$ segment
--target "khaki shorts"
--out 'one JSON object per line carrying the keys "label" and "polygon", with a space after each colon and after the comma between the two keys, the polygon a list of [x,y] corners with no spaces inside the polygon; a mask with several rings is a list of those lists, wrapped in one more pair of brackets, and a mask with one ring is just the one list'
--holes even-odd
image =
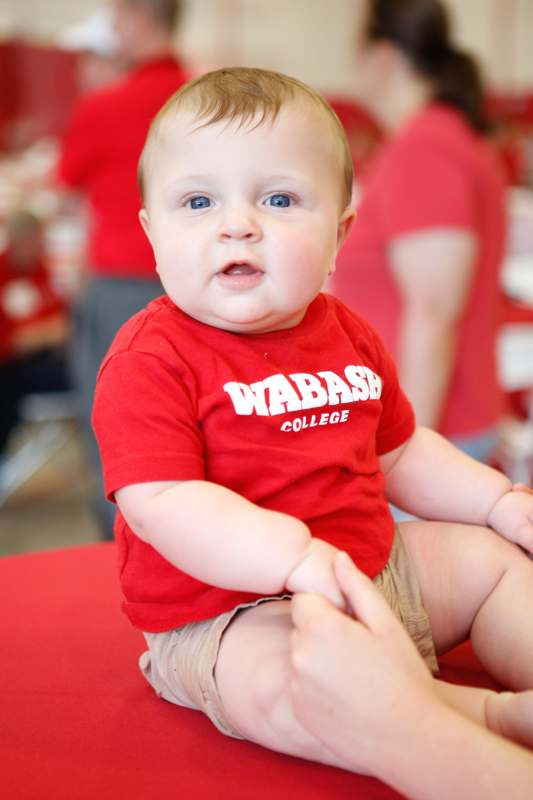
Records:
{"label": "khaki shorts", "polygon": [[[220,731],[235,738],[242,738],[231,726],[226,719],[214,676],[220,644],[224,632],[236,615],[247,609],[265,602],[290,598],[290,595],[279,595],[240,605],[231,610],[216,617],[187,625],[163,633],[144,633],[149,650],[142,654],[139,661],[141,671],[159,696],[175,704],[193,709],[202,710]],[[374,581],[395,614],[402,623],[431,671],[438,672],[438,665],[432,636],[427,614],[422,604],[418,581],[397,526],[396,534],[389,562]]]}

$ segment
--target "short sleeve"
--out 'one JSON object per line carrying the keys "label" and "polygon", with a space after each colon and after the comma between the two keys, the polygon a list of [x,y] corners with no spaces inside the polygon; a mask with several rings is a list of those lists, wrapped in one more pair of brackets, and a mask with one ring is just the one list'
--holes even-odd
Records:
{"label": "short sleeve", "polygon": [[56,173],[58,181],[67,186],[76,188],[84,186],[92,174],[97,160],[100,136],[99,115],[92,97],[81,101],[75,106],[62,138],[60,155]]}
{"label": "short sleeve", "polygon": [[127,351],[116,354],[106,361],[100,372],[97,382],[93,412],[93,425],[100,450],[106,495],[112,500],[115,490],[128,485],[155,481],[205,479],[203,438],[197,420],[194,392],[187,380],[158,357],[148,354]]}
{"label": "short sleeve", "polygon": [[378,365],[377,370],[382,379],[382,412],[376,435],[376,451],[378,455],[382,455],[395,449],[408,440],[415,431],[415,416],[412,406],[399,383],[396,367],[392,358],[376,334],[375,335],[375,345]]}
{"label": "short sleeve", "polygon": [[425,136],[403,148],[399,147],[384,168],[381,184],[381,222],[384,238],[389,240],[401,235],[424,229],[450,227],[472,230],[476,228],[476,201],[472,175],[465,157],[450,146]]}

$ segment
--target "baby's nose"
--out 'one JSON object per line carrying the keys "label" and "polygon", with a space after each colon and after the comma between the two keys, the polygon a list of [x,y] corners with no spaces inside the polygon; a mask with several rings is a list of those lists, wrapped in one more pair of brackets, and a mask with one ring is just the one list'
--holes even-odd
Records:
{"label": "baby's nose", "polygon": [[248,207],[240,206],[236,206],[228,209],[223,218],[219,232],[219,238],[224,239],[255,240],[261,239],[261,229],[253,210]]}

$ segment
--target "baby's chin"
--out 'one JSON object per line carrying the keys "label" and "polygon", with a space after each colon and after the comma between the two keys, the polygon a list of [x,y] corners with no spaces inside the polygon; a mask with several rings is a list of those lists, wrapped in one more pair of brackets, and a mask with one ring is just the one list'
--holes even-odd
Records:
{"label": "baby's chin", "polygon": [[210,326],[236,334],[261,334],[291,328],[298,324],[305,314],[305,309],[303,312],[277,313],[258,314],[248,313],[222,315],[214,313],[206,313],[200,312],[196,313],[186,312],[198,321]]}

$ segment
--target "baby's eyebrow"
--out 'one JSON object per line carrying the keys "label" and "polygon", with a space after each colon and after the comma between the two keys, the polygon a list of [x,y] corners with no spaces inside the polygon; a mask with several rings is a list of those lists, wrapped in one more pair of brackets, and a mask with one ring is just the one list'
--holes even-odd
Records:
{"label": "baby's eyebrow", "polygon": [[213,175],[208,173],[202,174],[188,174],[182,175],[177,178],[173,178],[169,183],[169,186],[186,183],[191,183],[206,182],[214,179]]}
{"label": "baby's eyebrow", "polygon": [[163,192],[166,194],[171,194],[177,190],[181,191],[209,186],[210,183],[214,181],[214,176],[207,173],[203,174],[187,174],[171,178],[167,183],[163,185]]}
{"label": "baby's eyebrow", "polygon": [[277,181],[281,182],[285,181],[304,182],[307,180],[306,176],[302,174],[294,173],[280,173],[278,174],[269,174],[265,175],[264,180],[271,181]]}
{"label": "baby's eyebrow", "polygon": [[267,175],[258,181],[258,185],[265,191],[291,191],[298,194],[302,193],[306,193],[312,190],[313,186],[313,182],[309,180],[305,174],[293,174],[288,173],[284,174],[279,174]]}

